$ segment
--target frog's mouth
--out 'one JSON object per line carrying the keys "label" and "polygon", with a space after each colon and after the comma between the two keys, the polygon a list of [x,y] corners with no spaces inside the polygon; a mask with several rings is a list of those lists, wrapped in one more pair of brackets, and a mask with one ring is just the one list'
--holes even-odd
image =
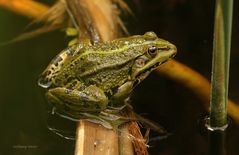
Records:
{"label": "frog's mouth", "polygon": [[147,69],[146,69],[139,74],[139,77],[142,73],[143,74],[146,72],[150,72],[157,68],[158,67],[162,64],[167,61],[166,59],[164,62],[159,62],[151,66]]}
{"label": "frog's mouth", "polygon": [[159,62],[155,64],[147,69],[144,70],[137,75],[136,74],[136,79],[139,79],[141,81],[146,78],[149,74],[163,63],[166,62],[166,61],[162,62]]}
{"label": "frog's mouth", "polygon": [[151,71],[155,69],[162,64],[167,61],[166,59],[166,61],[157,63],[148,69]]}

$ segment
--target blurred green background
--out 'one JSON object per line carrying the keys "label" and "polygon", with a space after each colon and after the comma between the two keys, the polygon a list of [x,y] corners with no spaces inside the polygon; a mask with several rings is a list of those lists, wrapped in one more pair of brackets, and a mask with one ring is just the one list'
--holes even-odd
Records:
{"label": "blurred green background", "polygon": [[[60,51],[66,47],[69,40],[63,32],[56,31],[25,41],[15,43],[0,47],[0,134],[1,138],[0,145],[0,155],[45,155],[49,154],[68,155],[74,153],[74,141],[66,140],[54,134],[47,129],[47,103],[45,99],[43,90],[37,86],[37,79],[39,75],[44,69],[52,58]],[[186,64],[201,73],[210,80],[212,47],[214,7],[214,1],[202,0],[203,1],[191,0],[143,0],[139,1],[129,1],[129,4],[135,14],[135,18],[131,17],[125,18],[126,27],[128,27],[131,34],[142,34],[147,31],[155,31],[160,37],[170,41],[176,45],[178,49],[178,53],[175,59]],[[174,134],[167,139],[150,143],[150,150],[152,154],[164,155],[203,155],[207,153],[208,145],[206,133],[201,130],[198,122],[207,114],[202,105],[201,101],[188,90],[172,81],[158,75],[152,73],[145,81],[136,88],[132,97],[136,111],[157,122]],[[239,2],[235,0],[233,28],[232,33],[232,46],[229,91],[229,97],[239,104],[239,46],[238,42],[239,38]],[[8,41],[24,32],[30,20],[0,7],[0,42]],[[239,127],[232,123],[228,131],[227,148],[228,155],[239,155]],[[54,0],[48,0],[43,2],[52,3]],[[25,146],[29,148],[20,148]]]}

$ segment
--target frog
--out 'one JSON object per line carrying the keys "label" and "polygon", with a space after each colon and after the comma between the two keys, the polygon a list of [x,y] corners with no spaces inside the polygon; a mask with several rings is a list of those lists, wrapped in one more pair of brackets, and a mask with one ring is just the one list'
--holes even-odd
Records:
{"label": "frog", "polygon": [[99,42],[93,43],[88,40],[84,40],[63,50],[52,60],[40,77],[38,81],[38,85],[46,89],[46,98],[57,110],[71,117],[78,118],[83,113],[98,115],[97,114],[108,109],[114,109],[124,106],[124,100],[128,98],[135,87],[140,83],[154,70],[169,59],[174,57],[177,51],[176,47],[171,43],[158,37],[154,32],[147,32],[142,35],[136,35],[120,38],[106,42]]}

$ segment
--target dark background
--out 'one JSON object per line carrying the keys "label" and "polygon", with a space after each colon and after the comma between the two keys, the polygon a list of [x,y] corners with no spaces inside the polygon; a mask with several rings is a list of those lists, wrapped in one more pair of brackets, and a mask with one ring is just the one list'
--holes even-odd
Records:
{"label": "dark background", "polygon": [[[47,109],[47,103],[44,98],[43,91],[37,85],[37,78],[49,62],[58,52],[66,47],[69,40],[65,36],[63,32],[58,31],[42,35],[39,37],[5,46],[0,46],[0,123],[0,155],[17,154],[32,155],[59,154],[57,155],[73,154],[74,150],[74,141],[66,140],[54,134],[47,129],[48,120]],[[214,1],[204,0],[200,1],[196,0],[142,0],[140,1],[129,1],[129,4],[135,14],[135,17],[124,17],[126,26],[131,34],[142,34],[148,31],[154,31],[162,38],[168,40],[176,45],[178,49],[178,53],[175,59],[187,65],[196,70],[210,80],[214,8]],[[169,138],[150,143],[150,148],[151,154],[166,155],[206,155],[208,148],[208,138],[205,132],[203,132],[198,124],[205,117],[206,112],[201,101],[192,93],[184,87],[154,73],[152,73],[149,77],[136,88],[132,97],[136,111],[157,122],[166,128],[172,134]],[[239,104],[239,46],[238,42],[239,38],[239,7],[238,0],[235,0],[232,35],[232,43],[230,77],[229,97]],[[26,18],[4,9],[0,8],[0,42],[4,42],[10,40],[23,32],[30,21]],[[227,142],[227,149],[228,155],[239,155],[239,127],[232,122],[228,131]],[[32,148],[24,149],[19,149],[18,146],[32,146]],[[52,4],[52,0],[45,1]]]}

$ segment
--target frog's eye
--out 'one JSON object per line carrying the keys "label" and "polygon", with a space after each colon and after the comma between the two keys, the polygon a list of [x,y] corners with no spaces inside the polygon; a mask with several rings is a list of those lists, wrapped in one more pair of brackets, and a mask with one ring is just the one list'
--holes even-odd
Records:
{"label": "frog's eye", "polygon": [[151,57],[155,57],[157,53],[157,47],[153,46],[150,46],[148,49],[148,53]]}

